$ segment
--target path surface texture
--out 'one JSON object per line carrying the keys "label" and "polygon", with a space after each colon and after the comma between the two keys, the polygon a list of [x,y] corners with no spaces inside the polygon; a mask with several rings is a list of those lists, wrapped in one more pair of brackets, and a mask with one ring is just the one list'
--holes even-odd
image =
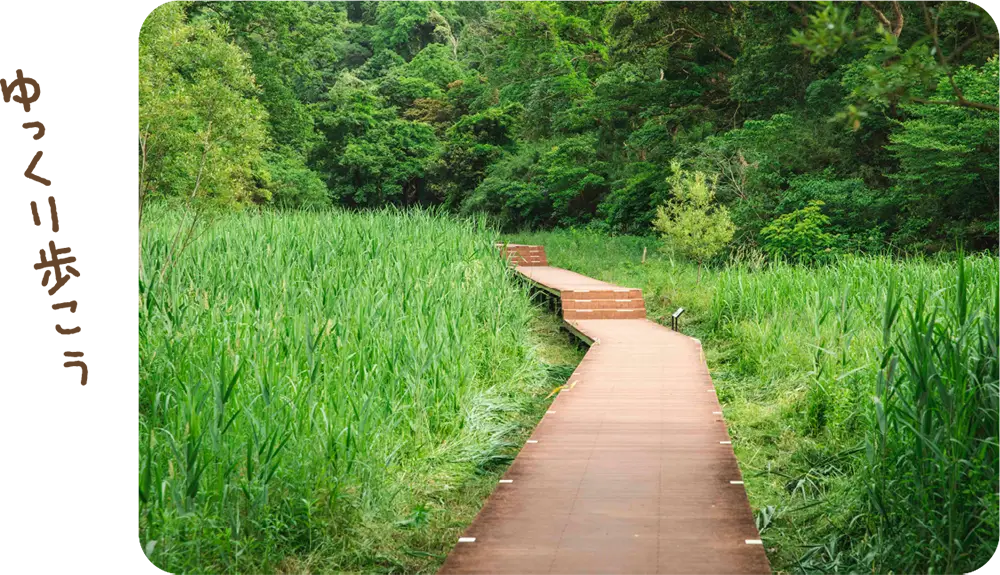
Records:
{"label": "path surface texture", "polygon": [[769,563],[760,541],[724,420],[699,342],[646,319],[641,293],[547,265],[543,249],[536,246],[505,246],[505,252],[521,274],[549,293],[558,294],[567,326],[591,343],[590,349],[516,458],[472,524],[465,531],[443,565],[440,573],[770,573]]}

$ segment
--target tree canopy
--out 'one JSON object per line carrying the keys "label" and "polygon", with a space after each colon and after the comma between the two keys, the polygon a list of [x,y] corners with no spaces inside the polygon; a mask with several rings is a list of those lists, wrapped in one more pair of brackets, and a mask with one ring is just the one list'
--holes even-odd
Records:
{"label": "tree canopy", "polygon": [[997,29],[984,10],[965,2],[770,3],[766,2],[362,2],[193,2],[165,4],[147,18],[140,40],[140,143],[145,142],[144,180],[154,195],[190,195],[202,163],[201,192],[235,205],[253,202],[285,208],[334,206],[439,205],[458,213],[489,212],[510,229],[586,225],[617,233],[651,233],[657,209],[673,199],[672,182],[681,169],[716,176],[715,200],[728,209],[739,243],[762,245],[761,231],[786,214],[820,212],[827,232],[849,250],[996,248],[998,199]]}

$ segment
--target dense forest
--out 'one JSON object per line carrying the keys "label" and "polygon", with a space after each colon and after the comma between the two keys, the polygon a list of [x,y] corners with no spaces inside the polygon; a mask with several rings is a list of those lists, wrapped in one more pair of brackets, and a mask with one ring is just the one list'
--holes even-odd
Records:
{"label": "dense forest", "polygon": [[647,2],[196,2],[167,4],[150,14],[140,35],[140,196],[145,199],[197,197],[218,205],[269,205],[277,208],[435,206],[458,213],[488,212],[510,229],[588,226],[613,233],[650,234],[657,207],[671,198],[669,179],[676,169],[700,170],[713,182],[716,201],[727,207],[735,227],[734,246],[759,245],[760,231],[780,216],[808,222],[819,215],[828,246],[838,252],[996,248],[998,200],[998,38],[995,24],[985,12],[971,3]]}

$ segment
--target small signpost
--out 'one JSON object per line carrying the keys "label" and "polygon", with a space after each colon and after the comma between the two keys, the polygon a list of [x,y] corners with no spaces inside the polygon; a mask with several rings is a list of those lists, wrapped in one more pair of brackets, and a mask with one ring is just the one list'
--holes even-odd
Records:
{"label": "small signpost", "polygon": [[671,320],[671,329],[678,332],[679,321],[679,317],[684,313],[685,309],[683,307],[679,307],[672,315]]}

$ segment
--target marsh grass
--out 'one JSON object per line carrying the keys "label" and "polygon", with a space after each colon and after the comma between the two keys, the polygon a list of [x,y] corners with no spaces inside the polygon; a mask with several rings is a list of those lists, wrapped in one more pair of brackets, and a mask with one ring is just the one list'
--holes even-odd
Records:
{"label": "marsh grass", "polygon": [[493,230],[479,221],[458,221],[422,212],[234,214],[220,216],[202,230],[159,282],[179,217],[176,211],[153,210],[144,219],[142,273],[139,303],[140,358],[139,533],[144,550],[154,563],[170,572],[434,572],[544,409],[546,395],[563,368],[546,366],[538,343],[548,328],[538,325],[540,314],[495,251]]}
{"label": "marsh grass", "polygon": [[741,253],[722,267],[709,268],[699,282],[695,266],[661,252],[655,239],[566,231],[515,235],[510,241],[545,245],[550,263],[614,283],[643,289],[651,318],[669,326],[668,314],[681,305],[687,309],[680,330],[702,339],[755,513],[774,570],[781,572],[969,572],[987,562],[998,541],[997,381],[998,259],[990,255],[919,257],[844,256],[817,267],[764,262],[755,252]]}
{"label": "marsh grass", "polygon": [[878,549],[890,556],[878,556],[875,565],[890,565],[901,571],[925,570],[948,573],[971,570],[985,563],[996,549],[998,528],[998,380],[997,327],[1000,323],[997,282],[985,293],[973,291],[965,259],[957,261],[953,283],[937,290],[922,283],[906,298],[890,283],[883,318],[883,350],[866,436],[869,502],[873,514],[880,518],[876,528]]}

